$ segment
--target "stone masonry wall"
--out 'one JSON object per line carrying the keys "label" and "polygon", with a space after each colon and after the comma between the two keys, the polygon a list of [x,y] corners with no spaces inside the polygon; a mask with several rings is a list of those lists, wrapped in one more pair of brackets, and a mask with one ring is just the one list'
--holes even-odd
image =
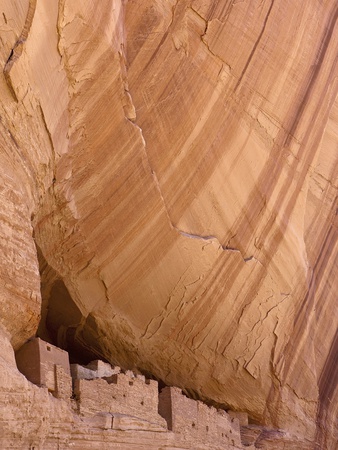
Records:
{"label": "stone masonry wall", "polygon": [[65,374],[66,374],[70,377],[70,369],[68,353],[65,351],[39,338],[34,338],[25,343],[16,354],[16,361],[19,369],[26,377],[29,380],[35,384],[47,387],[49,391],[54,392],[56,389],[56,384],[55,365],[62,367]]}
{"label": "stone masonry wall", "polygon": [[190,399],[183,395],[181,389],[174,387],[166,387],[161,392],[159,396],[159,412],[166,419],[169,429],[175,433],[179,433],[189,438],[197,438],[199,442],[213,442],[222,445],[241,445],[239,420],[235,418],[232,418],[224,411],[209,407],[201,402]]}
{"label": "stone masonry wall", "polygon": [[72,396],[72,379],[70,375],[65,371],[63,367],[59,365],[55,365],[54,367],[55,373],[55,397],[68,401],[70,401],[70,400]]}
{"label": "stone masonry wall", "polygon": [[240,423],[234,412],[230,416],[224,411],[209,407],[204,403],[187,398],[178,387],[165,387],[159,395],[157,381],[147,379],[128,370],[122,374],[120,368],[98,360],[92,362],[84,367],[74,363],[70,368],[67,352],[39,339],[33,339],[23,346],[18,353],[17,360],[23,372],[28,379],[41,386],[47,387],[54,397],[66,401],[71,409],[77,412],[88,426],[105,430],[136,431],[140,433],[151,432],[168,434],[168,438],[193,448],[196,442],[196,449],[227,448],[241,448]]}
{"label": "stone masonry wall", "polygon": [[89,416],[102,411],[113,413],[116,412],[140,417],[154,423],[160,424],[166,426],[165,420],[158,414],[158,385],[156,381],[152,380],[148,380],[144,381],[144,377],[136,377],[132,378],[125,374],[117,374],[105,379],[101,379],[85,380],[86,379],[75,380],[74,390],[79,406],[79,414]]}

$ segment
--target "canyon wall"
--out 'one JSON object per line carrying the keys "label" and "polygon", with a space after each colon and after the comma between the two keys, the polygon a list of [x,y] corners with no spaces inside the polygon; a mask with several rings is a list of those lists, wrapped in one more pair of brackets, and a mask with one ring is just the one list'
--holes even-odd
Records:
{"label": "canyon wall", "polygon": [[[230,409],[248,412],[251,422],[285,430],[298,442],[296,448],[334,449],[337,441],[337,355],[338,350],[337,269],[338,81],[337,66],[338,38],[336,0],[316,0],[306,5],[290,0],[128,0],[76,1],[2,0],[0,13],[1,63],[0,88],[1,236],[1,327],[15,351],[34,334],[69,351],[74,359],[95,355],[126,368],[135,369],[185,390],[189,395]],[[11,388],[9,375],[1,390],[37,398],[34,390],[25,390],[23,379]],[[2,364],[6,373],[16,372],[12,356]]]}

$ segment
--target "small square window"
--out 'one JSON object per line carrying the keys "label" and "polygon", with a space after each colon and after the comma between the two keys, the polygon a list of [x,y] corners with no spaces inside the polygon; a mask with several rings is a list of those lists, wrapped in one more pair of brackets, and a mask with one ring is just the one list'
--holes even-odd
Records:
{"label": "small square window", "polygon": [[51,347],[49,346],[47,346],[47,351],[51,351]]}

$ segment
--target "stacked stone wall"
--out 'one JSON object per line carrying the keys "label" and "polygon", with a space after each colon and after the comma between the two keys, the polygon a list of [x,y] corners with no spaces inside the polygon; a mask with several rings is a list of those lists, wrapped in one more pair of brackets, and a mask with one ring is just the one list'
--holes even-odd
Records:
{"label": "stacked stone wall", "polygon": [[75,380],[74,387],[74,391],[79,407],[79,413],[86,416],[101,412],[118,413],[130,415],[143,418],[151,422],[160,424],[166,426],[165,420],[158,414],[158,385],[156,381],[152,380],[144,380],[144,377],[131,377],[125,374],[119,373],[105,379],[99,379],[87,380],[85,379]]}
{"label": "stacked stone wall", "polygon": [[171,387],[166,387],[161,392],[159,398],[159,410],[162,416],[166,419],[169,429],[175,433],[183,434],[187,439],[198,439],[199,442],[209,443],[213,442],[222,445],[240,445],[241,443],[239,422],[237,418],[231,418],[225,411],[210,407],[200,401],[196,401],[186,397],[179,388]]}
{"label": "stacked stone wall", "polygon": [[[69,367],[68,353],[37,338],[26,344],[19,353],[17,359],[27,378],[39,385],[46,387],[57,398],[67,401],[89,426],[123,431],[160,432],[173,433],[179,441],[190,443],[197,442],[205,448],[241,448],[240,423],[243,429],[248,423],[246,413],[231,412],[227,414],[224,410],[218,410],[203,403],[186,397],[178,387],[165,387],[159,395],[157,381],[145,379],[142,375],[135,375],[130,370],[122,374],[120,368],[98,360],[92,362],[85,367],[75,364]],[[250,433],[244,433],[246,445],[251,445],[254,440],[253,432],[250,428]]]}

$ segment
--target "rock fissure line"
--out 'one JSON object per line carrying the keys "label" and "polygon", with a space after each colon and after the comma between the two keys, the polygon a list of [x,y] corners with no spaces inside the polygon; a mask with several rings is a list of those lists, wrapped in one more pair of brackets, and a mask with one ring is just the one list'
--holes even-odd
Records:
{"label": "rock fissure line", "polygon": [[228,62],[221,58],[221,56],[212,51],[206,39],[207,31],[208,31],[209,21],[202,16],[191,6],[189,8],[202,20],[203,20],[205,24],[205,28],[202,35],[199,37],[201,37],[201,41],[205,46],[210,54],[217,59],[224,65],[225,64],[227,68],[231,71],[231,67]]}
{"label": "rock fissure line", "polygon": [[[174,307],[174,310],[168,312],[169,305],[170,305],[172,301],[175,296],[175,292],[178,287],[180,287],[180,284],[184,277],[187,273],[190,267],[189,265],[188,267],[179,278],[175,285],[172,289],[168,297],[168,300],[160,313],[151,319],[147,325],[143,334],[141,337],[145,337],[149,339],[158,331],[159,327],[157,329],[151,336],[147,337],[148,330],[150,326],[153,322],[161,317],[164,313],[168,313],[167,318],[168,318],[173,311],[176,311],[178,306]],[[179,300],[178,304],[182,301],[185,295],[185,293],[184,293],[182,298]],[[161,325],[163,321],[164,320],[161,320]]]}
{"label": "rock fissure line", "polygon": [[[289,296],[291,294],[281,294],[285,296],[284,297],[267,311],[266,312],[264,318],[260,317],[253,326],[246,336],[247,338],[247,343],[249,338],[249,337],[257,326],[262,326],[264,321],[267,319],[271,311],[279,307],[279,305],[285,301]],[[260,343],[253,356],[246,364],[247,365],[251,362],[254,357],[265,339],[265,337]],[[272,297],[273,299],[273,294],[264,301],[265,305]],[[254,346],[256,346],[259,336],[255,339]],[[276,340],[274,344],[274,348],[276,344],[278,339],[278,336],[276,336]],[[264,303],[263,302],[261,302],[259,306],[260,306]],[[277,322],[278,324],[278,320],[277,318]]]}
{"label": "rock fissure line", "polygon": [[[124,106],[125,115],[126,119],[138,129],[142,140],[144,152],[146,159],[164,207],[171,228],[176,230],[181,235],[189,238],[200,239],[207,241],[216,240],[223,251],[238,252],[241,256],[244,262],[248,262],[252,260],[259,262],[253,255],[246,257],[245,258],[238,248],[229,247],[222,244],[217,237],[212,235],[208,236],[202,236],[186,232],[175,226],[170,216],[168,208],[162,192],[162,190],[156,173],[151,166],[150,159],[146,147],[146,140],[145,140],[142,128],[136,123],[137,116],[136,115],[136,109],[129,88],[127,65],[123,45],[121,45],[121,50],[119,53],[121,68],[121,75],[124,91],[127,98],[128,108],[133,113],[130,115]],[[165,35],[166,35],[173,22],[176,8],[179,0],[177,0],[173,7],[172,20]],[[208,23],[198,12],[191,8],[195,13],[205,21],[206,25],[204,33],[201,38],[204,36],[207,30]],[[217,57],[225,64],[229,67],[228,64],[216,55],[211,52],[215,57]]]}
{"label": "rock fissure line", "polygon": [[[128,119],[139,131],[142,139],[146,159],[160,196],[171,228],[176,230],[179,234],[185,237],[192,239],[200,239],[204,241],[210,241],[215,240],[219,245],[222,250],[228,252],[234,252],[239,253],[245,263],[248,262],[253,261],[257,262],[262,265],[262,264],[257,258],[252,255],[245,257],[242,253],[240,249],[228,246],[229,245],[223,245],[217,237],[213,235],[208,235],[204,236],[191,233],[184,231],[175,226],[171,219],[168,208],[164,199],[160,184],[157,177],[156,172],[152,168],[150,162],[148,153],[146,149],[146,142],[144,138],[143,131],[135,122]],[[130,96],[131,100],[133,98]]]}
{"label": "rock fissure line", "polygon": [[264,21],[262,29],[254,45],[247,61],[237,82],[235,86],[234,91],[236,91],[241,83],[244,76],[248,68],[260,42],[265,31],[266,27],[268,21],[274,4],[274,0],[271,0],[271,3]]}
{"label": "rock fissure line", "polygon": [[264,302],[265,305],[272,297],[273,299],[273,295],[271,295],[268,297],[258,305],[258,309],[260,314],[260,318],[256,321],[252,327],[246,335],[248,337],[254,330],[259,323],[262,324],[262,323],[266,318],[268,314],[276,305],[271,308],[266,314],[264,318],[261,317],[262,313],[260,309]]}
{"label": "rock fissure line", "polygon": [[[256,379],[257,379],[257,376],[251,373],[251,371],[249,367],[249,365],[254,359],[257,353],[260,349],[261,348],[263,343],[267,338],[268,337],[263,337],[260,341],[257,348],[255,349],[253,354],[250,359],[243,364],[243,368],[249,373],[249,375]],[[256,339],[255,346],[257,342],[257,340]]]}
{"label": "rock fissure line", "polygon": [[176,0],[176,2],[172,7],[172,15],[171,20],[167,27],[166,31],[164,32],[160,42],[159,43],[156,49],[150,59],[145,66],[143,70],[144,71],[146,71],[149,67],[156,56],[160,50],[162,46],[166,40],[168,36],[170,28],[172,27],[174,21],[176,9],[178,5],[179,0]]}
{"label": "rock fissure line", "polygon": [[[255,327],[260,323],[262,324],[264,320],[268,317],[269,313],[275,308],[276,308],[288,298],[290,294],[285,294],[281,293],[284,297],[284,298],[271,307],[265,314],[265,316],[263,319],[259,318],[248,333],[245,335],[247,336],[251,333],[252,333]],[[247,309],[251,304],[250,302],[245,304],[242,308],[241,314],[238,320],[238,325],[240,325],[242,321],[243,320]],[[234,338],[231,338],[229,342],[227,344],[222,352],[222,355],[225,355],[227,350],[233,342]],[[264,300],[267,302],[273,296],[271,296]],[[260,261],[256,260],[257,262],[261,264]],[[259,306],[261,306],[263,302],[261,302]],[[278,338],[276,334],[276,342]],[[277,322],[278,324],[278,320],[277,318]],[[255,259],[257,258],[252,258]],[[256,341],[257,343],[257,338]]]}
{"label": "rock fissure line", "polygon": [[10,75],[11,70],[22,54],[24,46],[29,34],[34,17],[36,8],[37,0],[30,0],[29,3],[28,10],[24,26],[22,31],[18,39],[14,45],[11,51],[3,70],[4,76],[9,89],[15,101],[18,102],[18,100]]}
{"label": "rock fissure line", "polygon": [[[326,25],[324,33],[319,39],[320,44],[316,57],[315,64],[311,66],[309,73],[309,78],[306,84],[305,89],[294,116],[294,119],[285,140],[284,146],[289,148],[290,142],[290,137],[295,135],[303,117],[306,106],[311,96],[323,67],[323,63],[330,47],[330,42],[334,35],[334,30],[336,26],[338,18],[338,8],[336,4],[333,10],[329,21]],[[326,95],[328,83],[324,91],[321,95],[324,97],[324,92]],[[314,121],[314,117],[311,123],[312,128]]]}
{"label": "rock fissure line", "polygon": [[[128,90],[130,100],[133,108],[135,112],[135,119],[132,120],[126,116],[126,118],[139,132],[142,142],[145,159],[149,168],[154,181],[165,211],[169,224],[171,228],[175,228],[172,223],[169,213],[169,211],[162,193],[161,187],[156,174],[151,165],[149,157],[146,146],[146,141],[144,137],[142,128],[136,123],[136,109],[131,95]],[[127,71],[125,72],[126,82],[128,85],[127,75]]]}
{"label": "rock fissure line", "polygon": [[60,56],[62,62],[64,56],[62,51],[62,47],[61,43],[63,26],[62,26],[61,22],[64,16],[65,0],[59,0],[58,7],[57,28],[56,26],[58,40],[57,41],[57,50]]}
{"label": "rock fissure line", "polygon": [[205,241],[216,241],[219,245],[222,250],[226,252],[235,252],[240,254],[244,262],[248,262],[252,260],[259,262],[256,258],[252,255],[248,257],[244,257],[240,249],[239,248],[231,247],[227,245],[223,245],[217,237],[213,235],[204,235],[206,236],[194,234],[182,230],[172,224],[172,227],[180,234],[191,239],[199,239]]}
{"label": "rock fissure line", "polygon": [[[152,175],[153,179],[161,200],[169,223],[171,228],[175,228],[173,225],[169,212],[168,208],[165,201],[159,181],[155,171],[153,170],[147,150],[146,145],[146,140],[145,140],[142,128],[136,123],[137,116],[135,107],[132,96],[129,90],[128,73],[126,60],[124,52],[123,44],[119,53],[121,69],[121,76],[124,92],[127,97],[127,102],[129,110],[133,112],[132,117],[128,112],[124,105],[124,111],[126,119],[137,129],[140,135],[142,142],[145,159]],[[174,15],[178,0],[173,7],[173,15]],[[170,26],[172,24],[173,17]]]}

